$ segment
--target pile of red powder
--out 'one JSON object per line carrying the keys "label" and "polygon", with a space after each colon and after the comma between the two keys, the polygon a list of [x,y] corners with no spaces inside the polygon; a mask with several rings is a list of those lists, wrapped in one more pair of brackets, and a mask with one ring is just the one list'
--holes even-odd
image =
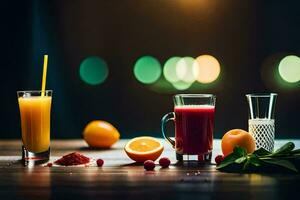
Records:
{"label": "pile of red powder", "polygon": [[90,162],[90,158],[87,157],[77,152],[72,152],[74,153],[71,153],[67,155],[66,155],[59,159],[54,162],[55,164],[60,165],[66,166],[77,165],[86,164]]}

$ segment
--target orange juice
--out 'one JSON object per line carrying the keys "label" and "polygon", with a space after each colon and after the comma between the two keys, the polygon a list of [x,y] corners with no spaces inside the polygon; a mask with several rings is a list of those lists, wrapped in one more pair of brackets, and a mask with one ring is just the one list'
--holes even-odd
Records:
{"label": "orange juice", "polygon": [[24,147],[31,152],[37,153],[44,152],[48,150],[50,146],[50,120],[51,100],[51,96],[32,96],[30,97],[19,97],[18,99],[20,111],[21,119],[22,138]]}

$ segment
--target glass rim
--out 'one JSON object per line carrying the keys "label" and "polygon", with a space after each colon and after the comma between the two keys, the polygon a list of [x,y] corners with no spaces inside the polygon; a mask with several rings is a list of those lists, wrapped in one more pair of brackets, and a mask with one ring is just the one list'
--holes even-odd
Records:
{"label": "glass rim", "polygon": [[18,98],[22,98],[20,97],[24,98],[23,94],[24,95],[29,94],[31,96],[39,96],[43,94],[46,96],[52,96],[53,94],[53,90],[45,90],[44,92],[41,90],[24,90],[22,91],[17,91],[16,93],[18,97]]}
{"label": "glass rim", "polygon": [[278,96],[278,94],[276,93],[251,93],[249,94],[244,95],[247,97],[265,97]]}
{"label": "glass rim", "polygon": [[[44,91],[40,90],[21,90],[16,92],[18,93],[22,92],[27,93],[34,93],[37,92],[35,93],[42,92]],[[46,90],[43,92],[53,92],[53,90]]]}
{"label": "glass rim", "polygon": [[173,96],[174,98],[177,97],[188,97],[186,98],[191,97],[216,97],[216,95],[212,94],[177,94]]}

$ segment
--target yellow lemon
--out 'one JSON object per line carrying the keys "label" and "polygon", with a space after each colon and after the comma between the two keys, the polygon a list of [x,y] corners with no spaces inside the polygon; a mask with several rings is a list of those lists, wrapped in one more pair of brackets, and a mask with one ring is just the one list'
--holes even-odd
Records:
{"label": "yellow lemon", "polygon": [[96,120],[89,123],[88,123],[83,132],[83,137],[84,139],[90,147],[104,148],[108,148],[110,147],[119,140],[120,136],[120,135],[117,129],[111,124],[105,121],[100,120]]}

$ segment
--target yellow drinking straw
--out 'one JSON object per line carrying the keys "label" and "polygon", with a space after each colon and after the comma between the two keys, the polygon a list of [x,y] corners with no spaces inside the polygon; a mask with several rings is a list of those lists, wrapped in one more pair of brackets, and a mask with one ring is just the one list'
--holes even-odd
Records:
{"label": "yellow drinking straw", "polygon": [[48,59],[48,55],[44,55],[43,71],[42,82],[42,91],[41,96],[44,96],[45,95],[46,81],[47,71]]}

